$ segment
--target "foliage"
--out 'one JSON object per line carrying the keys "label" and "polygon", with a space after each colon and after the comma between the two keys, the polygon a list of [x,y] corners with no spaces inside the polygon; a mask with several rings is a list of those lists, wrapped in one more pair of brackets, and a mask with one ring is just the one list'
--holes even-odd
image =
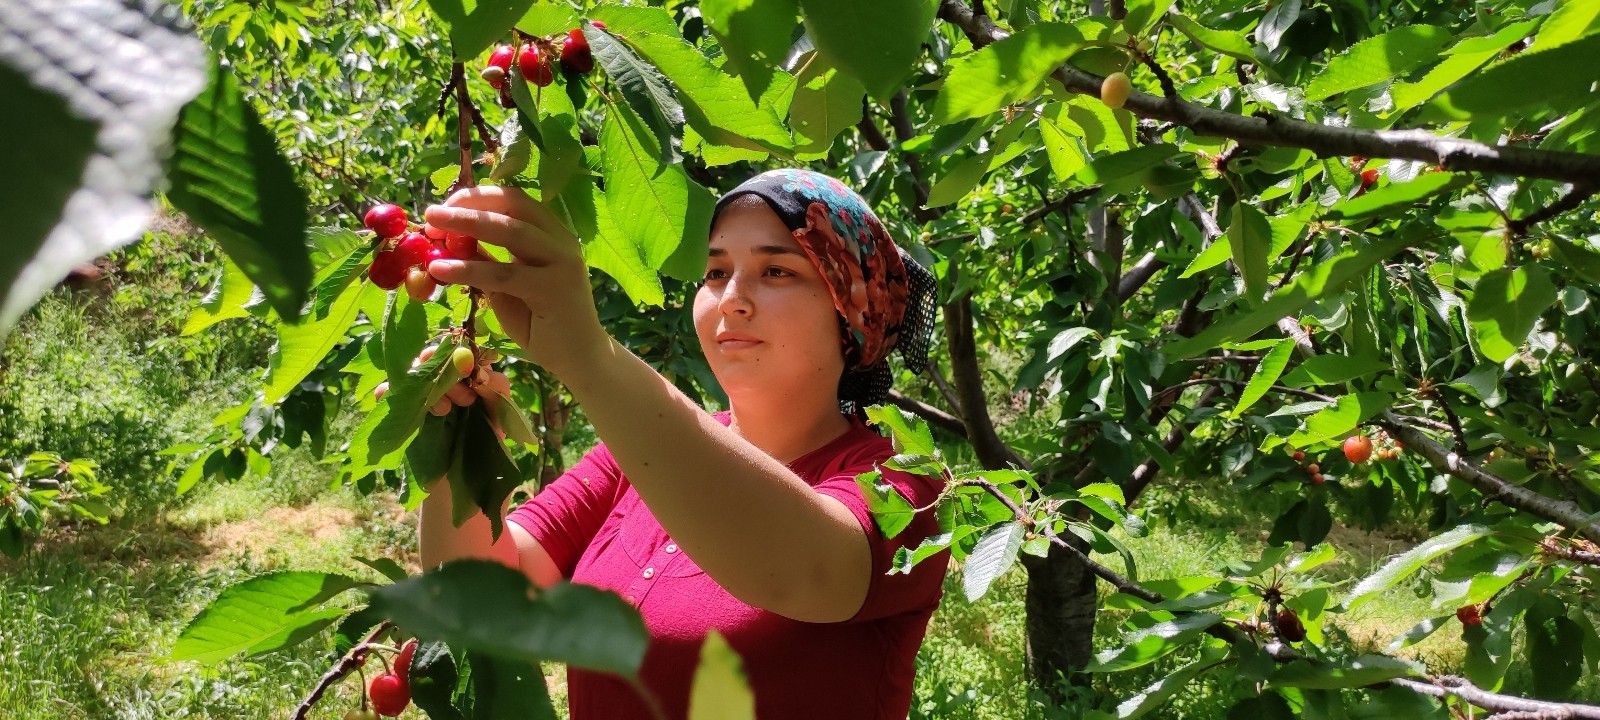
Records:
{"label": "foliage", "polygon": [[[451,381],[444,361],[408,362],[427,343],[495,349],[523,389],[547,381],[520,358],[473,294],[420,302],[361,283],[360,269],[379,243],[337,227],[301,232],[302,218],[348,227],[373,195],[413,206],[449,186],[486,182],[528,187],[585,239],[586,258],[611,278],[599,286],[604,316],[679,381],[710,396],[714,386],[692,349],[664,329],[679,321],[718,192],[765,166],[813,162],[861,188],[912,254],[937,271],[949,338],[949,377],[901,400],[971,441],[978,468],[948,468],[929,432],[896,412],[875,411],[903,452],[889,466],[950,476],[936,511],[944,533],[897,563],[898,570],[947,548],[964,561],[963,593],[977,598],[1020,557],[1068,559],[1117,587],[1105,608],[1130,613],[1110,648],[1036,671],[1103,675],[1148,668],[1183,652],[1184,662],[1131,698],[1089,698],[1096,717],[1153,712],[1194,680],[1224,672],[1250,694],[1232,713],[1441,715],[1461,702],[1499,711],[1519,706],[1506,693],[1559,701],[1600,655],[1587,610],[1600,504],[1593,297],[1600,282],[1600,12],[1581,0],[1512,0],[1481,8],[1445,0],[1360,4],[1210,0],[1109,2],[1110,13],[1032,2],[507,4],[467,12],[459,3],[359,4],[337,18],[295,3],[186,2],[233,72],[185,87],[168,199],[217,238],[231,260],[193,325],[225,324],[231,317],[269,317],[277,338],[258,395],[218,416],[213,435],[173,451],[187,463],[183,485],[269,469],[272,448],[306,440],[340,470],[340,480],[368,493],[381,482],[419,503],[424,484],[446,473],[479,508],[494,511],[550,448],[495,437],[482,409],[427,421],[424,409]],[[1272,523],[1261,552],[1202,578],[1144,578],[1114,531],[1142,533],[1144,518],[1133,509],[1158,476],[1230,482]],[[7,57],[2,80],[27,90],[24,113],[71,137],[23,136],[20,153],[71,149],[5,276],[30,279],[60,265],[45,244],[90,138],[118,114],[74,112],[40,89],[50,68]],[[1332,627],[1373,593],[1424,574],[1438,615],[1397,640],[1397,649],[1466,616],[1468,655],[1460,668],[1426,667],[1344,644]],[[597,55],[598,75],[561,72],[554,86],[533,89],[513,77],[508,93],[464,82],[464,67],[498,38],[523,43],[579,28]],[[1347,592],[1319,579],[1313,568],[1338,556],[1326,542],[1336,524],[1388,524],[1396,516],[1427,517],[1420,542]],[[868,474],[859,480],[887,535],[904,528],[915,509]],[[346,403],[369,412],[348,443],[326,448],[330,410]],[[1097,101],[1102,75],[1127,70],[1137,91],[1117,110]],[[1374,438],[1378,460],[1355,464],[1334,451],[1354,433]],[[1035,420],[1003,437],[995,431],[991,406]],[[1514,656],[1535,670],[1527,687],[1505,687]],[[144,198],[150,182],[123,183],[115,198]],[[1092,562],[1088,550],[1113,553],[1118,570]],[[633,305],[666,306],[655,324]],[[368,392],[387,379],[392,391],[377,403]],[[1094,603],[1092,594],[1054,598],[1057,603]]]}

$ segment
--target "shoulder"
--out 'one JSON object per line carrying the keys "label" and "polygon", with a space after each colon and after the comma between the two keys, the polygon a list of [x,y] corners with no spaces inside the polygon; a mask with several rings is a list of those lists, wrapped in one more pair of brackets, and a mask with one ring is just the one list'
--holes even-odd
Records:
{"label": "shoulder", "polygon": [[852,428],[831,446],[833,451],[825,458],[818,458],[822,465],[818,475],[829,480],[849,479],[853,484],[855,476],[869,472],[878,472],[881,480],[894,486],[912,502],[927,502],[944,489],[944,478],[933,475],[916,475],[882,467],[882,463],[897,454],[891,439],[880,435],[870,427],[857,421],[852,421]]}

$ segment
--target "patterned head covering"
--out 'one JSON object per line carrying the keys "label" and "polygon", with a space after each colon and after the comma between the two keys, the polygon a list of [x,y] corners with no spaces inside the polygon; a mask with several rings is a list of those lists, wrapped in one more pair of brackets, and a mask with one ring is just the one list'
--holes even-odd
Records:
{"label": "patterned head covering", "polygon": [[719,198],[713,218],[740,195],[757,195],[783,220],[825,281],[840,317],[846,369],[838,391],[842,411],[860,413],[869,405],[884,402],[891,384],[887,358],[892,350],[898,350],[907,369],[920,374],[926,368],[935,307],[935,278],[895,244],[883,225],[861,196],[832,177],[804,169],[781,169],[761,173]]}

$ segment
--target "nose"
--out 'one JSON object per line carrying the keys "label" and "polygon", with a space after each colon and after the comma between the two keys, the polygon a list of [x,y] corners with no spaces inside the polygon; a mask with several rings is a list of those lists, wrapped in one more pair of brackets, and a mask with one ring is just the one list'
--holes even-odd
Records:
{"label": "nose", "polygon": [[734,273],[724,286],[722,295],[719,299],[719,311],[725,315],[742,316],[750,316],[753,312],[753,306],[743,288],[746,281],[740,279],[738,273]]}

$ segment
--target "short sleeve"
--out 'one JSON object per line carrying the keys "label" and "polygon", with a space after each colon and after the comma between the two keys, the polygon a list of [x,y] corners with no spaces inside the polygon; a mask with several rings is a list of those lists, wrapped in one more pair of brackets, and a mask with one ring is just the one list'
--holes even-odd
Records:
{"label": "short sleeve", "polygon": [[600,444],[535,496],[508,514],[506,519],[524,528],[549,554],[565,578],[571,578],[580,557],[626,490],[626,483],[619,467],[604,445]]}
{"label": "short sleeve", "polygon": [[[872,576],[863,605],[848,622],[862,622],[909,612],[927,610],[937,605],[942,591],[942,583],[948,564],[948,550],[919,562],[908,574],[889,574],[899,547],[914,549],[926,538],[938,534],[938,525],[933,511],[918,513],[907,527],[893,538],[884,538],[854,477],[859,473],[870,471],[873,467],[864,467],[857,470],[836,473],[814,486],[815,491],[838,499],[854,514],[866,533],[872,556]],[[915,506],[923,507],[932,503],[943,488],[943,481],[938,478],[880,469],[882,480],[890,483]]]}

